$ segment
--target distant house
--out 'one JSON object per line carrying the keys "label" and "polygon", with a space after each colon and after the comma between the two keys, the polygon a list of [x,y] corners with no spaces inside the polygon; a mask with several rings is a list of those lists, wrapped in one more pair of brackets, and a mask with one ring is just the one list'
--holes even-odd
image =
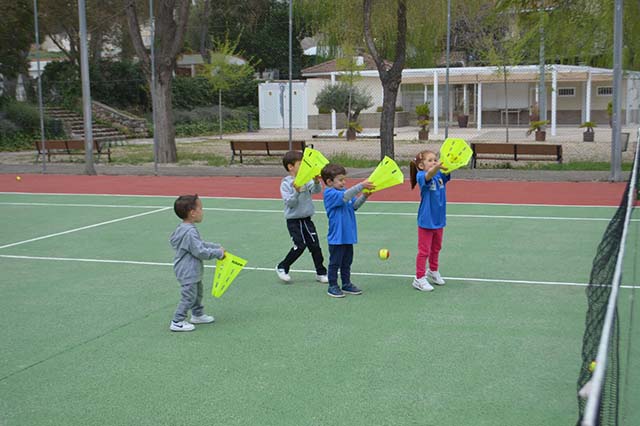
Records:
{"label": "distant house", "polygon": [[[176,75],[180,76],[195,77],[202,69],[202,67],[205,63],[204,59],[201,54],[182,54],[177,58],[176,65]],[[248,62],[242,57],[231,55],[227,55],[225,59],[227,63],[235,65],[243,65]],[[222,54],[213,53],[211,59],[215,61],[218,57],[222,57]]]}
{"label": "distant house", "polygon": [[[529,116],[541,95],[538,91],[539,67],[535,65],[507,67],[507,92],[505,97],[503,76],[496,67],[449,67],[449,111],[444,111],[446,68],[403,69],[402,81],[397,100],[397,108],[405,111],[399,115],[414,115],[415,105],[427,102],[431,105],[432,124],[436,133],[447,114],[451,123],[458,114],[468,115],[470,125],[479,129],[489,126],[504,126],[508,118],[510,126],[528,126]],[[547,116],[553,134],[557,125],[578,125],[585,121],[594,121],[600,124],[608,125],[607,104],[612,100],[613,86],[613,73],[611,69],[566,65],[547,65],[545,76]],[[308,128],[327,128],[344,127],[339,116],[330,121],[330,114],[320,114],[314,103],[316,96],[324,86],[337,81],[344,72],[337,70],[336,61],[332,60],[302,70],[302,75],[305,79],[304,90]],[[366,69],[360,72],[361,79],[355,83],[368,91],[373,99],[374,105],[359,116],[363,127],[379,127],[378,108],[382,106],[383,92],[377,69],[371,58],[365,55],[362,59]],[[623,78],[622,91],[622,124],[640,123],[640,72],[626,72]]]}
{"label": "distant house", "polygon": [[191,77],[195,77],[198,73],[199,68],[204,64],[203,56],[199,54],[182,54],[177,58],[176,65],[176,75],[181,76]]}

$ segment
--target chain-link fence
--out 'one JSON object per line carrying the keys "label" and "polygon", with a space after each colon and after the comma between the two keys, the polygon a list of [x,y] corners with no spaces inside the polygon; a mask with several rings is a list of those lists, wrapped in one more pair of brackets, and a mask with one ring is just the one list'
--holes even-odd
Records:
{"label": "chain-link fence", "polygon": [[[448,137],[460,137],[472,142],[494,142],[562,144],[565,162],[586,161],[610,162],[611,154],[611,105],[613,94],[613,70],[582,66],[552,65],[544,67],[542,86],[539,66],[530,66],[449,68],[448,85],[446,68],[424,69],[405,69],[396,101],[395,134],[395,150],[398,157],[405,155],[403,145],[417,143],[436,144]],[[347,114],[319,110],[315,104],[316,97],[326,85],[339,84],[344,73],[331,69],[331,63],[327,63],[323,68],[321,64],[302,74],[307,80],[296,87],[305,107],[294,110],[293,125],[298,133],[312,134],[316,139],[331,140],[347,127]],[[361,111],[357,122],[362,128],[356,147],[341,143],[339,149],[374,158],[380,154],[379,143],[363,142],[369,138],[378,138],[383,98],[383,89],[376,69],[361,70],[354,85],[371,96],[371,107]],[[627,141],[635,139],[635,132],[640,119],[640,72],[625,72],[621,89],[623,161],[631,161],[633,154],[632,149],[627,149]],[[419,141],[419,115],[415,108],[425,103],[429,105],[428,141]],[[261,100],[261,115],[269,107]],[[540,105],[547,106],[541,111]]]}

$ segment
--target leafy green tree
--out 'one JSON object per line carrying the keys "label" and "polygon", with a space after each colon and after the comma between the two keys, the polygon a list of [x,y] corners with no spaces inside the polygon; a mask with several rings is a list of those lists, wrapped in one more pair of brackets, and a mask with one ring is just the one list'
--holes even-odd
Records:
{"label": "leafy green tree", "polygon": [[383,88],[383,104],[380,128],[381,140],[381,156],[394,156],[394,147],[393,138],[396,100],[401,81],[402,71],[406,65],[413,66],[432,66],[440,52],[441,39],[446,29],[446,1],[427,2],[416,0],[373,1],[331,0],[320,2],[312,0],[301,0],[299,14],[311,27],[313,31],[324,35],[324,43],[337,51],[343,45],[360,46],[365,45],[375,61]]}
{"label": "leafy green tree", "polygon": [[[93,63],[98,62],[102,57],[103,49],[106,42],[124,47],[125,53],[131,52],[130,44],[122,41],[127,39],[121,36],[127,32],[126,16],[122,13],[123,9],[122,0],[86,0],[86,12],[88,39],[89,61]],[[77,0],[38,0],[39,10],[41,15],[40,24],[42,32],[49,36],[50,40],[63,52],[72,63],[79,67],[80,59],[80,49],[78,7]]]}
{"label": "leafy green tree", "polygon": [[2,10],[0,14],[0,73],[7,79],[13,79],[19,74],[28,72],[28,57],[30,46],[34,39],[33,18],[33,12],[32,3],[27,0],[17,0],[10,2],[3,2]]}
{"label": "leafy green tree", "polygon": [[347,119],[348,135],[353,134],[354,137],[356,132],[362,130],[357,123],[358,117],[362,110],[370,108],[373,104],[371,95],[362,88],[358,86],[354,86],[344,82],[339,82],[338,84],[330,85],[326,85],[318,94],[314,103],[319,109],[327,111],[332,109],[339,113],[344,113]]}
{"label": "leafy green tree", "polygon": [[[469,33],[475,36],[466,42],[466,47],[476,55],[477,59],[482,63],[496,67],[496,74],[502,79],[504,94],[504,110],[509,111],[508,79],[510,72],[510,67],[522,64],[526,57],[526,47],[532,43],[537,44],[538,29],[530,29],[514,26],[510,20],[505,20],[505,15],[498,11],[497,13],[493,12],[482,15],[482,19],[473,20],[471,19],[465,20]],[[509,114],[505,114],[505,122],[506,142],[509,143]]]}
{"label": "leafy green tree", "polygon": [[210,63],[204,65],[201,75],[208,79],[212,85],[213,89],[218,92],[218,97],[220,120],[220,136],[222,133],[222,95],[223,91],[227,91],[243,82],[253,78],[254,69],[248,61],[242,64],[234,63],[234,58],[237,58],[237,42],[233,43],[227,39],[216,44],[216,52],[209,52]]}
{"label": "leafy green tree", "polygon": [[129,31],[135,50],[140,61],[151,90],[156,129],[156,137],[158,142],[157,153],[157,161],[161,163],[172,163],[177,161],[177,152],[175,140],[175,130],[173,118],[172,99],[172,91],[173,75],[178,55],[182,50],[191,1],[181,0],[162,0],[154,10],[155,14],[155,32],[158,36],[155,41],[155,85],[152,79],[150,54],[144,45],[140,31],[141,26],[139,20],[136,0],[123,0],[125,5]]}
{"label": "leafy green tree", "polygon": [[[255,68],[261,71],[267,69],[278,69],[281,78],[288,78],[288,53],[289,49],[288,36],[288,3],[276,0],[222,0],[212,5],[210,29],[210,34],[216,43],[227,39],[238,40],[237,49],[250,57],[254,58]],[[293,76],[298,76],[304,60],[298,40],[306,35],[303,21],[298,19],[293,22]]]}
{"label": "leafy green tree", "polygon": [[[585,63],[594,66],[609,68],[613,66],[613,26],[614,0],[604,0],[596,2],[589,0],[564,1],[560,0],[497,0],[496,11],[510,18],[522,29],[539,31],[543,36],[526,46],[526,62],[537,63],[540,42],[544,42],[545,62],[550,63],[575,64]],[[640,5],[636,2],[624,2],[623,23],[624,50],[623,65],[625,69],[640,69],[640,38],[635,36],[640,28]]]}

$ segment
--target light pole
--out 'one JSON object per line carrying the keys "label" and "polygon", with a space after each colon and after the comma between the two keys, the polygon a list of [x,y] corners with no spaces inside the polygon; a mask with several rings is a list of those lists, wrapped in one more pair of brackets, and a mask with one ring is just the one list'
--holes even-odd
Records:
{"label": "light pole", "polygon": [[447,0],[447,26],[446,49],[446,69],[445,100],[445,104],[444,108],[445,112],[445,139],[448,138],[449,116],[449,99],[450,95],[449,88],[449,77],[450,55],[450,34],[451,4],[451,0]]}
{"label": "light pole", "polygon": [[152,108],[153,145],[154,163],[154,174],[158,175],[158,141],[156,125],[156,104],[155,100],[156,78],[155,53],[155,20],[153,4],[153,0],[149,0],[150,31],[150,50],[151,72],[151,86]]}
{"label": "light pole", "polygon": [[83,110],[85,149],[85,173],[88,175],[97,175],[93,163],[93,146],[94,144],[92,130],[92,115],[91,106],[90,83],[88,57],[88,47],[87,36],[86,15],[85,0],[78,0],[78,7],[80,31],[80,53],[82,90]]}
{"label": "light pole", "polygon": [[293,71],[292,62],[292,44],[293,36],[292,38],[293,30],[292,18],[293,14],[293,0],[289,0],[289,32],[288,36],[289,50],[288,54],[289,75],[289,82],[288,80],[289,88],[289,103],[288,107],[289,125],[288,141],[289,143],[289,150],[292,150],[292,93],[293,95],[292,86],[292,69]]}
{"label": "light pole", "polygon": [[44,111],[42,95],[41,67],[40,60],[40,49],[39,32],[38,15],[37,0],[34,0],[34,18],[35,34],[36,48],[37,76],[38,94],[38,98],[40,121],[41,144],[42,160],[42,173],[46,173],[46,160],[45,155],[46,147],[44,121]]}

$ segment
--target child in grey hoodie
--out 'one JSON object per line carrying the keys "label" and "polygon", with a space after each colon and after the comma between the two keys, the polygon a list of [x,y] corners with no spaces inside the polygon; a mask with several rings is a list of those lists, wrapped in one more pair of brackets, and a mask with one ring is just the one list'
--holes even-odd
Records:
{"label": "child in grey hoodie", "polygon": [[[174,210],[177,216],[183,220],[170,237],[170,242],[176,253],[174,259],[174,270],[181,287],[181,298],[170,326],[170,331],[191,331],[195,328],[193,324],[210,323],[215,320],[212,316],[204,314],[204,308],[202,304],[203,288],[202,282],[203,270],[203,259],[222,259],[226,256],[224,249],[220,244],[209,243],[202,240],[195,225],[203,220],[203,210],[201,201],[197,195],[184,195],[177,198],[174,204]],[[191,323],[185,320],[188,310],[191,310]]]}
{"label": "child in grey hoodie", "polygon": [[316,272],[316,280],[321,283],[328,283],[327,270],[324,264],[324,260],[315,226],[311,218],[315,212],[312,198],[312,194],[319,193],[323,190],[318,176],[298,188],[294,184],[295,178],[300,167],[303,154],[299,151],[288,151],[283,157],[283,165],[289,174],[282,179],[280,189],[284,204],[284,214],[293,245],[285,257],[276,267],[276,274],[283,282],[291,282],[291,277],[289,273],[290,267],[304,252],[307,247],[312,256]]}

